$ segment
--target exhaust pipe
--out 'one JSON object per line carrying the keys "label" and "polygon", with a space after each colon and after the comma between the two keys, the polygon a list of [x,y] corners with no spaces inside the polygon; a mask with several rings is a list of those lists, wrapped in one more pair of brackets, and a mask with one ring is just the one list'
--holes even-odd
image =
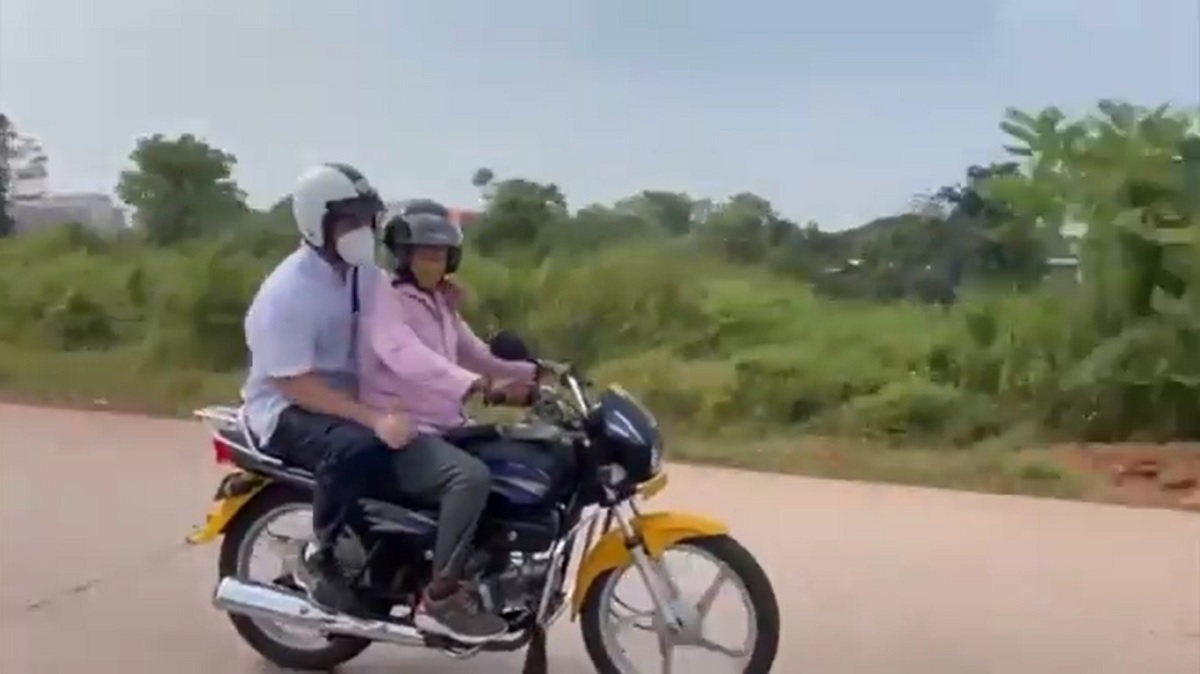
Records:
{"label": "exhaust pipe", "polygon": [[426,646],[425,637],[413,627],[386,621],[356,618],[345,614],[330,613],[314,605],[302,595],[264,584],[244,581],[231,577],[224,577],[215,590],[213,602],[215,607],[226,612],[297,627],[318,630],[328,634],[354,637],[406,646]]}

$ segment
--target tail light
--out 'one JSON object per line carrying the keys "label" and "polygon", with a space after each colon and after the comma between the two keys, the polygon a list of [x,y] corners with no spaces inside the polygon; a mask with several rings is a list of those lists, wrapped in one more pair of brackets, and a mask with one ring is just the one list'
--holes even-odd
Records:
{"label": "tail light", "polygon": [[215,462],[219,465],[231,465],[234,463],[233,456],[233,451],[229,445],[220,438],[213,438],[212,444]]}

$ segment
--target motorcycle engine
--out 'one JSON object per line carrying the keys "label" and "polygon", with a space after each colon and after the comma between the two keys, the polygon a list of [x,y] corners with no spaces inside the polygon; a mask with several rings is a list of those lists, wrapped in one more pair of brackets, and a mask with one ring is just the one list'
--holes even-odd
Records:
{"label": "motorcycle engine", "polygon": [[493,573],[482,579],[479,585],[482,602],[485,608],[494,614],[501,614],[535,610],[540,599],[551,567],[552,559],[550,553],[512,553],[500,573]]}

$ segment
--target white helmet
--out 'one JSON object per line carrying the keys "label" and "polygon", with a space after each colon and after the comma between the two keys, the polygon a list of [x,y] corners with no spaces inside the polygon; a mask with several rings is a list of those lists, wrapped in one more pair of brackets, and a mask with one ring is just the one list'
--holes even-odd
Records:
{"label": "white helmet", "polygon": [[301,236],[309,245],[319,249],[327,246],[330,226],[337,217],[349,217],[371,218],[373,224],[384,210],[384,205],[375,189],[359,171],[347,165],[338,163],[326,163],[310,168],[302,174],[292,195],[292,205],[294,220]]}

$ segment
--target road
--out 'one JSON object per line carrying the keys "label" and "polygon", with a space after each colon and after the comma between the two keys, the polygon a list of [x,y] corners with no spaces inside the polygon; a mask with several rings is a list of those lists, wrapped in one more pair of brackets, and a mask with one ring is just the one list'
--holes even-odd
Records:
{"label": "road", "polygon": [[[728,519],[736,535],[757,554],[776,584],[784,616],[783,646],[775,671],[832,674],[1195,674],[1200,671],[1200,515],[762,475],[676,466],[661,505],[702,511]],[[199,424],[0,405],[0,672],[8,674],[273,672],[238,640],[223,616],[208,606],[215,573],[215,546],[188,548],[180,542],[191,525],[201,518],[219,474]],[[376,646],[342,671],[357,674],[403,671],[407,674],[520,672],[519,655],[490,655],[463,664],[429,653]],[[575,625],[565,621],[552,632],[552,672],[567,674],[590,672]]]}

